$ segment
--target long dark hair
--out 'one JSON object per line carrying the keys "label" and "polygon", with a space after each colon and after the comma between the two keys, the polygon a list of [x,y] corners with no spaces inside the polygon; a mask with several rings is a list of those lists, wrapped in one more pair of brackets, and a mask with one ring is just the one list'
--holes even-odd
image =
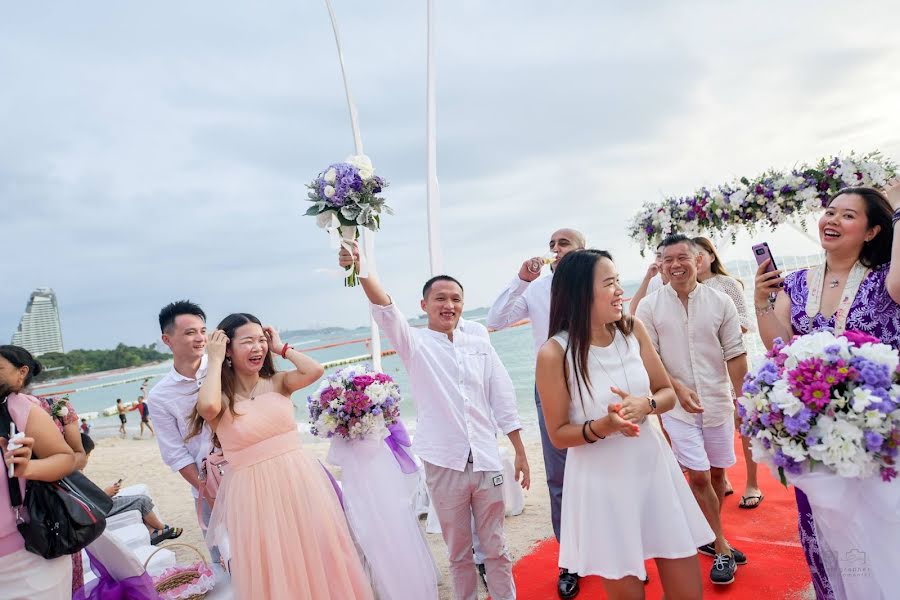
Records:
{"label": "long dark hair", "polygon": [[840,195],[854,194],[859,196],[863,199],[866,208],[867,228],[871,229],[876,226],[880,226],[880,230],[871,241],[864,243],[858,259],[861,264],[869,268],[875,268],[890,261],[893,237],[893,230],[892,219],[893,211],[889,202],[883,192],[869,187],[848,187],[840,190],[831,198],[826,206],[830,206]]}
{"label": "long dark hair", "polygon": [[[222,415],[226,410],[234,417],[241,416],[234,410],[235,374],[229,359],[226,359],[222,367],[221,381],[222,403],[222,409],[217,417]],[[222,330],[229,339],[233,340],[237,329],[246,324],[256,324],[262,326],[260,320],[252,314],[246,313],[235,313],[229,315],[222,320],[216,328]],[[269,348],[263,360],[263,364],[258,376],[264,379],[271,379],[277,371],[271,353],[273,349]],[[204,422],[195,405],[190,418],[190,430],[185,439],[189,439],[199,434],[203,427]]]}
{"label": "long dark hair", "polygon": [[721,275],[734,279],[739,282],[742,287],[744,287],[744,282],[728,273],[718,255],[717,250],[712,241],[702,236],[698,236],[691,239],[696,245],[708,253],[711,257],[710,270],[712,274]]}
{"label": "long dark hair", "polygon": [[[605,250],[587,249],[566,254],[556,267],[551,287],[550,320],[548,338],[564,331],[568,333],[568,344],[565,350],[566,356],[572,355],[575,379],[580,390],[583,385],[590,395],[591,385],[588,367],[592,325],[591,320],[594,297],[594,273],[597,263],[602,259],[613,260],[611,254]],[[617,329],[627,337],[633,330],[633,317],[624,314],[618,322],[606,324],[613,335]]]}
{"label": "long dark hair", "polygon": [[23,389],[27,389],[34,377],[43,372],[43,366],[33,356],[29,351],[21,347],[13,345],[0,345],[0,355],[18,369],[24,366],[28,369],[22,387],[16,388],[4,382],[0,382],[0,401],[4,401],[9,394],[21,392]]}

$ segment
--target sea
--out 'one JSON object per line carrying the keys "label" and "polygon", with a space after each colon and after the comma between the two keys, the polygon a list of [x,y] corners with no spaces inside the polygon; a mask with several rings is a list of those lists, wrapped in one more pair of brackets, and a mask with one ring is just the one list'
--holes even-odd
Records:
{"label": "sea", "polygon": [[[150,388],[172,369],[172,361],[168,361],[138,368],[106,372],[49,382],[33,387],[33,394],[45,396],[67,395],[76,412],[89,417],[92,438],[99,439],[118,435],[119,419],[114,413],[104,417],[103,412],[113,409],[120,397],[126,405],[136,400],[144,383]],[[533,344],[530,323],[495,332],[491,336],[491,341],[513,380],[524,432],[530,437],[537,436],[537,416],[534,401],[534,359]],[[326,329],[285,336],[284,341],[322,363],[370,354],[365,341],[371,333],[367,326],[354,329]],[[401,416],[408,429],[415,431],[415,406],[406,372],[397,356],[391,355],[382,358],[382,370],[394,378],[400,387],[402,396]],[[295,407],[295,420],[309,443],[315,440],[309,433],[307,398],[318,386],[318,382],[295,393],[292,397]],[[136,436],[139,431],[140,418],[137,412],[129,412],[127,428],[128,436]],[[464,312],[464,318],[484,324],[487,308]],[[282,370],[289,369],[291,364],[278,357],[275,365]],[[415,326],[424,326],[425,320],[421,318],[410,321]],[[382,337],[383,349],[390,349],[390,344]],[[338,365],[327,372],[343,368]],[[152,422],[153,414],[151,405],[150,417]]]}
{"label": "sea", "polygon": [[[46,383],[34,387],[33,393],[45,396],[67,394],[76,412],[89,418],[92,437],[99,439],[118,435],[119,418],[111,411],[120,397],[126,405],[136,400],[145,381],[148,389],[173,368],[170,361],[144,367],[100,373]],[[538,439],[537,414],[534,399],[534,356],[531,324],[525,324],[491,333],[491,341],[514,383],[523,434],[527,439]],[[285,335],[283,340],[322,363],[371,354],[365,342],[370,337],[370,328],[366,326],[353,329],[330,328]],[[392,355],[382,358],[382,370],[393,377],[400,387],[402,396],[401,417],[410,431],[415,431],[415,406],[407,375],[398,356]],[[294,393],[292,397],[295,407],[295,421],[308,442],[316,441],[309,433],[307,398],[318,387],[317,383]],[[753,364],[765,353],[756,332],[750,332],[743,337]],[[463,317],[484,324],[488,308],[480,308],[464,312]],[[136,411],[128,414],[127,435],[138,435],[140,419]],[[731,271],[752,282],[752,266],[734,265]],[[623,283],[626,298],[630,298],[639,286],[638,282]],[[745,286],[746,305],[753,307],[752,286]],[[291,369],[291,364],[278,357],[275,362],[280,370]],[[424,315],[410,321],[413,326],[426,326]],[[382,337],[383,350],[391,347]],[[329,374],[344,365],[329,369]],[[103,416],[105,410],[111,416]]]}

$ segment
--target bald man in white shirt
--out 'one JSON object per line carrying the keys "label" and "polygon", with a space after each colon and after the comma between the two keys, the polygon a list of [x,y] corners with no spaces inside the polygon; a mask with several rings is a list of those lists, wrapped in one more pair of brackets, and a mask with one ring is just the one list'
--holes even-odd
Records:
{"label": "bald man in white shirt", "polygon": [[[498,600],[514,600],[516,596],[511,560],[504,536],[505,508],[502,485],[515,485],[504,481],[496,433],[497,428],[507,435],[515,450],[515,477],[525,489],[530,486],[529,469],[520,435],[520,425],[512,381],[488,340],[456,329],[464,304],[462,286],[451,276],[437,276],[424,285],[421,306],[428,316],[427,328],[412,328],[373,274],[359,282],[370,302],[372,315],[396,351],[409,375],[417,416],[413,450],[423,461],[428,486],[448,549],[455,600],[477,600],[477,574],[473,557],[472,518],[485,555],[486,580],[491,596]],[[353,264],[354,258],[345,248],[338,259],[343,268]]]}
{"label": "bald man in white shirt", "polygon": [[[549,250],[556,254],[556,260],[550,263],[551,276],[540,277],[544,259],[537,257],[529,259],[522,264],[518,273],[495,301],[488,312],[487,326],[497,329],[501,329],[530,318],[535,354],[547,340],[550,316],[550,292],[556,263],[567,253],[586,248],[584,234],[570,227],[554,231],[549,240]],[[553,446],[547,434],[539,395],[536,389],[534,395],[541,438],[546,477],[551,503],[551,521],[555,537],[559,542],[560,532],[560,521],[566,453],[566,449],[558,449]],[[579,592],[578,575],[561,568],[558,583],[558,595],[564,599],[575,598]]]}

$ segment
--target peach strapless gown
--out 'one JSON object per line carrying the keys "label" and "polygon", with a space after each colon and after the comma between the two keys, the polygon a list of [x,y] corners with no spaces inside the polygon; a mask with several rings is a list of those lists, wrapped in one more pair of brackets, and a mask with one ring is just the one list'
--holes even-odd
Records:
{"label": "peach strapless gown", "polygon": [[216,432],[230,466],[218,493],[208,533],[217,536],[226,528],[231,552],[232,584],[238,599],[371,600],[373,595],[369,581],[363,570],[344,515],[332,485],[322,467],[301,445],[290,399],[273,391],[272,381],[260,380],[254,400],[241,400],[236,403],[237,418],[227,413],[221,418]]}

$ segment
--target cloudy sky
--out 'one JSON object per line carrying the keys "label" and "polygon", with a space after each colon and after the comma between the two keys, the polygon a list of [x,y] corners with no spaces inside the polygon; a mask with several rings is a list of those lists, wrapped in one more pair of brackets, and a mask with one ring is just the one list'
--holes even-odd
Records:
{"label": "cloudy sky", "polygon": [[[59,295],[67,349],[151,342],[159,336],[154,317],[165,302],[186,296],[203,304],[213,322],[232,311],[249,311],[283,328],[363,324],[367,318],[361,290],[344,289],[325,235],[305,216],[305,183],[327,164],[345,158],[353,148],[332,33],[322,2],[101,2],[87,0],[72,4],[9,3],[0,22],[0,234],[7,244],[0,288],[0,341],[13,333],[31,289],[51,285]],[[438,128],[444,268],[465,282],[469,307],[488,305],[528,256],[542,253],[551,230],[562,225],[584,229],[592,245],[613,251],[624,280],[640,278],[645,263],[622,229],[642,202],[848,150],[879,150],[900,160],[900,41],[895,33],[900,9],[884,2],[644,2],[621,8],[615,2],[437,1]],[[410,317],[418,313],[418,289],[428,273],[425,198],[425,3],[408,1],[335,2],[367,154],[391,184],[386,197],[398,214],[386,220],[376,246],[383,281]],[[791,231],[766,236],[776,253],[808,253],[816,247]],[[742,238],[725,256],[748,259],[750,238]]]}

